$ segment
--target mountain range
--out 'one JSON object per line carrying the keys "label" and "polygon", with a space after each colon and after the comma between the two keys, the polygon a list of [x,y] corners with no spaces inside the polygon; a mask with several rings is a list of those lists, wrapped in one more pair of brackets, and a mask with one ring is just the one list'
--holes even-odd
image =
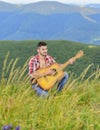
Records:
{"label": "mountain range", "polygon": [[100,5],[94,4],[86,5],[82,6],[73,4],[63,4],[58,2],[52,1],[53,2],[47,1],[45,1],[28,4],[12,4],[0,1],[0,40],[68,40],[80,42],[85,43],[97,44],[100,45]]}

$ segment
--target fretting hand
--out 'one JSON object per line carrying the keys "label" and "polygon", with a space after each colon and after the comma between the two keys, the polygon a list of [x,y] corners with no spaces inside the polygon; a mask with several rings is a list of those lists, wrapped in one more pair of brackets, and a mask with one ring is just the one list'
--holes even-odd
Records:
{"label": "fretting hand", "polygon": [[68,60],[69,64],[72,64],[76,61],[74,60],[76,59],[72,58]]}

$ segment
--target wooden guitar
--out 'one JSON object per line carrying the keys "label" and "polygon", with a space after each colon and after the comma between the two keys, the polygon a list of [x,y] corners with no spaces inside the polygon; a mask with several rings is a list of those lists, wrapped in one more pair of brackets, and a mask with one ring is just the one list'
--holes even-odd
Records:
{"label": "wooden guitar", "polygon": [[[49,70],[50,69],[54,70],[55,72],[55,74],[53,75],[41,77],[36,79],[32,80],[32,84],[34,84],[37,80],[38,85],[42,87],[41,88],[45,89],[43,90],[48,90],[53,87],[56,82],[62,79],[64,75],[64,71],[63,70],[71,63],[68,61],[64,63],[65,64],[60,65],[57,63],[55,63],[50,66],[45,68],[41,68],[38,70],[36,71],[42,74]],[[74,61],[79,58],[83,56],[84,54],[82,50],[81,50],[73,57],[72,58]]]}

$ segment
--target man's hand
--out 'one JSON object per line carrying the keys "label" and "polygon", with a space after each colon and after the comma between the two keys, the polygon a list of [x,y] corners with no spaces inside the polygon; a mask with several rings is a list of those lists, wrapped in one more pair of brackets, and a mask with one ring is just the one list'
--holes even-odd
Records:
{"label": "man's hand", "polygon": [[75,62],[74,58],[72,58],[68,60],[69,64],[73,64]]}
{"label": "man's hand", "polygon": [[50,69],[44,74],[47,75],[54,75],[55,73],[55,71],[51,69]]}

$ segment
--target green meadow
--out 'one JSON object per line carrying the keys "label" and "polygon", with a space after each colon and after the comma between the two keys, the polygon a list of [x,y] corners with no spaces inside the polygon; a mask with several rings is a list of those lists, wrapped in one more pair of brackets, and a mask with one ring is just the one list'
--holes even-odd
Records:
{"label": "green meadow", "polygon": [[49,54],[53,56],[58,63],[63,63],[76,54],[80,50],[84,50],[84,56],[76,61],[73,65],[68,66],[65,70],[69,73],[70,77],[67,83],[62,91],[57,94],[56,89],[57,83],[49,92],[49,97],[45,98],[37,96],[35,92],[32,90],[28,75],[28,64],[29,60],[32,55],[36,54],[36,46],[38,41],[0,41],[0,67],[1,71],[0,76],[0,129],[5,125],[12,124],[14,130],[16,126],[20,126],[21,130],[100,130],[100,46],[82,44],[69,41],[47,41],[49,48]]}

